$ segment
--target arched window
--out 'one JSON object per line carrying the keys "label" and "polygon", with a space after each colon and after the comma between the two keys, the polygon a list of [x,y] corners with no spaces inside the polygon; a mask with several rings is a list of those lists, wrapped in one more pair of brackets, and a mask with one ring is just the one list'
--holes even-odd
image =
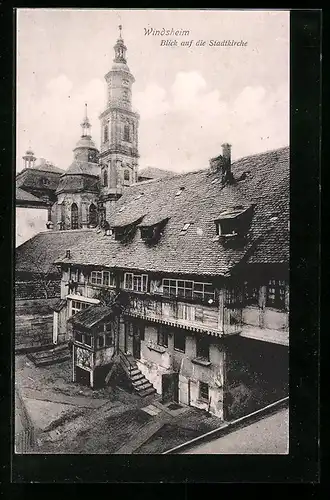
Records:
{"label": "arched window", "polygon": [[124,179],[125,181],[129,181],[130,179],[130,174],[129,170],[125,169],[127,170],[124,170]]}
{"label": "arched window", "polygon": [[71,206],[71,229],[78,229],[78,207],[74,202]]}
{"label": "arched window", "polygon": [[108,135],[109,133],[108,125],[106,124],[104,127],[104,142],[107,142],[109,137]]}
{"label": "arched window", "polygon": [[103,175],[103,186],[106,186],[104,187],[108,186],[108,177],[107,166],[104,170]]}
{"label": "arched window", "polygon": [[93,204],[91,204],[89,208],[89,225],[94,227],[97,226],[98,219],[97,214],[97,209],[95,205]]}
{"label": "arched window", "polygon": [[124,141],[125,141],[129,142],[130,140],[130,132],[129,125],[125,124],[127,125],[124,125],[124,138],[123,136]]}

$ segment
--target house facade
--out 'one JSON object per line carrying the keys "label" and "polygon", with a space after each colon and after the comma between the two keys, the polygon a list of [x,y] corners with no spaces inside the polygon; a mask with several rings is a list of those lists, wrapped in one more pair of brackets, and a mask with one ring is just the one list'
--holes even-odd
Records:
{"label": "house facade", "polygon": [[[55,312],[57,329],[53,338],[73,341],[73,379],[93,386],[96,374],[99,383],[107,383],[115,359],[130,368],[126,371],[128,378],[140,377],[142,391],[153,388],[165,400],[171,400],[203,409],[223,419],[236,417],[286,395],[288,386],[289,304],[288,262],[289,254],[289,211],[288,200],[289,150],[285,148],[231,162],[229,146],[224,144],[222,154],[211,160],[208,169],[130,186],[106,217],[111,230],[87,230],[82,240],[71,246],[57,262],[62,270],[61,293],[61,309]],[[112,340],[98,339],[100,332],[106,332]],[[104,310],[108,312],[106,322],[102,316]],[[81,323],[85,323],[85,332],[81,331]]]}

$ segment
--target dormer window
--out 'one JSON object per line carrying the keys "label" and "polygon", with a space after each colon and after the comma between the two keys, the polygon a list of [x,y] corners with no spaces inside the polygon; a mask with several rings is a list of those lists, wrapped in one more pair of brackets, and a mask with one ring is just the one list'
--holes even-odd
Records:
{"label": "dormer window", "polygon": [[155,227],[153,226],[149,227],[141,227],[140,229],[141,235],[141,239],[145,240],[149,240],[153,238],[155,231]]}
{"label": "dormer window", "polygon": [[168,218],[167,218],[148,224],[148,225],[144,223],[139,225],[141,226],[140,227],[141,239],[147,242],[155,242],[159,239],[162,234],[162,231],[164,227],[168,220]]}
{"label": "dormer window", "polygon": [[222,211],[216,221],[215,219],[216,229],[216,233],[218,236],[227,238],[239,236],[243,236],[247,233],[251,220],[252,213],[251,212],[250,207],[245,208],[241,205]]}

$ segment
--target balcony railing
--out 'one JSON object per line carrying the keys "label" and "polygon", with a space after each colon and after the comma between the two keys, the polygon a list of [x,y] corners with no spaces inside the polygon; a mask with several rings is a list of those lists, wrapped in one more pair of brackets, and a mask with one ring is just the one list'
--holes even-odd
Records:
{"label": "balcony railing", "polygon": [[198,332],[205,332],[211,335],[221,337],[225,333],[231,333],[223,330],[219,322],[219,314],[218,307],[214,307],[198,304],[188,304],[183,302],[166,300],[159,300],[151,299],[145,300],[142,298],[134,297],[132,293],[129,307],[126,312],[127,315],[142,318],[151,321]]}

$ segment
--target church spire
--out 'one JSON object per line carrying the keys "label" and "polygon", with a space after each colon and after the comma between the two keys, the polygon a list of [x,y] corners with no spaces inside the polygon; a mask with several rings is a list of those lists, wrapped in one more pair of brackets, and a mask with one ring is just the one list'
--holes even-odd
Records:
{"label": "church spire", "polygon": [[91,130],[91,125],[88,118],[87,113],[87,103],[85,103],[85,113],[83,121],[81,124],[82,130],[82,137],[91,137],[90,128]]}
{"label": "church spire", "polygon": [[119,25],[119,36],[115,45],[114,48],[115,53],[115,57],[113,61],[116,63],[122,63],[126,64],[126,52],[127,48],[124,43],[122,36],[122,25]]}

